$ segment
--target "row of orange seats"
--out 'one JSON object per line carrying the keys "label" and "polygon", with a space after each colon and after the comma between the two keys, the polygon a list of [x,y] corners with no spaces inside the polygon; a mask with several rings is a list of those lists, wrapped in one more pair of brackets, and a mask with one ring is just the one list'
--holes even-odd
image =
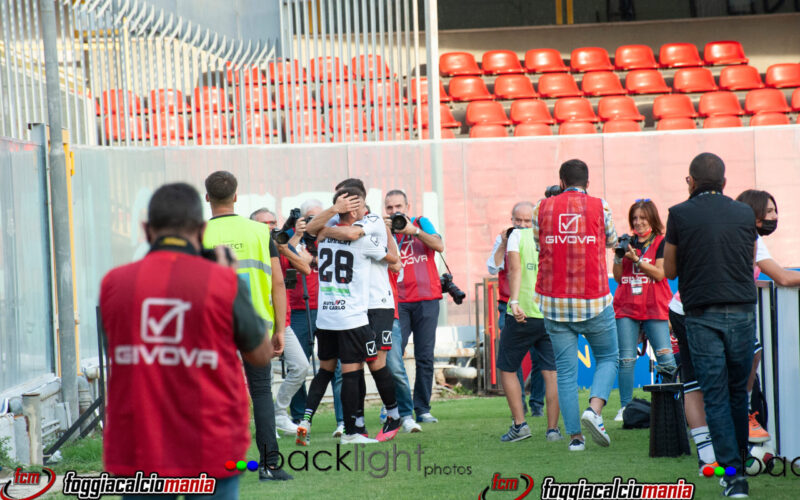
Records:
{"label": "row of orange seats", "polygon": [[694,66],[747,64],[748,60],[740,43],[735,41],[717,41],[707,43],[704,48],[704,59],[700,58],[697,47],[690,43],[671,43],[660,46],[659,59],[657,63],[652,49],[645,45],[626,45],[617,47],[613,65],[605,48],[596,47],[584,47],[575,49],[571,52],[570,67],[565,66],[560,53],[554,49],[532,49],[527,51],[524,58],[524,68],[515,52],[508,50],[492,50],[483,54],[480,68],[472,54],[465,52],[450,52],[440,55],[439,68],[442,76],[485,75],[495,75],[516,73],[578,72],[645,69],[690,67]]}
{"label": "row of orange seats", "polygon": [[298,60],[280,60],[269,63],[265,74],[259,67],[255,66],[248,68],[238,68],[231,62],[226,63],[226,77],[228,82],[237,85],[241,84],[240,69],[243,69],[244,84],[257,83],[264,83],[268,80],[273,83],[292,81],[296,82],[319,81],[334,81],[354,79],[370,80],[383,79],[388,79],[392,74],[389,66],[380,55],[366,54],[351,58],[350,67],[342,63],[338,57],[324,56],[314,58],[309,61],[309,70],[302,66]]}

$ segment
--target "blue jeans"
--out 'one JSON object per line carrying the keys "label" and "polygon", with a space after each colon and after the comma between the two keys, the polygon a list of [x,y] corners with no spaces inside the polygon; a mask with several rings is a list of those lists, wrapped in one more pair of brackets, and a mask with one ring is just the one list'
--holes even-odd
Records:
{"label": "blue jeans", "polygon": [[617,375],[618,367],[618,341],[613,306],[608,306],[597,316],[585,321],[577,322],[562,322],[544,319],[544,323],[552,343],[556,361],[559,403],[567,434],[573,435],[581,433],[579,404],[577,380],[578,376],[578,335],[583,335],[591,347],[596,363],[590,395],[590,399],[594,397],[607,401]]}
{"label": "blue jeans", "polygon": [[[291,323],[292,329],[308,357],[311,357],[311,347],[309,343],[309,339],[310,331],[305,309],[291,311]],[[301,387],[293,397],[290,406],[291,415],[293,419],[298,420],[302,419],[305,411],[307,393],[305,383]],[[333,386],[334,408],[337,422],[343,421],[340,397],[341,381],[341,368],[338,361]],[[310,312],[312,326],[316,323],[317,309],[311,309]]]}
{"label": "blue jeans", "polygon": [[433,384],[433,372],[434,350],[439,312],[439,299],[399,304],[399,313],[402,336],[402,347],[404,352],[412,332],[414,336],[414,354],[416,366],[415,386],[413,396],[414,411],[417,417],[430,411],[430,402]]}
{"label": "blue jeans", "polygon": [[[638,355],[637,349],[640,325],[643,325],[645,333],[656,355],[659,366],[673,370],[676,366],[670,339],[668,320],[646,320],[642,321],[629,318],[616,318],[619,350],[619,390],[621,406],[625,407],[632,399],[635,367]],[[658,353],[664,350],[669,351],[661,354]]]}
{"label": "blue jeans", "polygon": [[[239,480],[240,474],[226,478],[217,480],[216,483],[215,493],[211,495],[184,495],[185,499],[222,500],[238,500],[239,496]],[[122,495],[122,500],[151,500],[154,498],[161,500],[176,500],[179,495]]]}
{"label": "blue jeans", "polygon": [[[529,351],[531,363],[530,381],[531,383],[529,404],[532,414],[543,409],[544,405],[545,389],[544,380],[537,362],[536,350],[534,346]],[[505,323],[507,308],[507,302],[498,301],[498,310],[499,314],[498,327],[498,331],[502,331]],[[517,369],[517,375],[521,389],[523,408],[523,413],[527,413],[527,407],[525,399],[525,383],[523,375],[522,367]]]}
{"label": "blue jeans", "polygon": [[403,360],[403,353],[402,342],[394,341],[402,339],[402,335],[399,320],[394,320],[393,324],[392,333],[393,340],[391,349],[387,354],[386,363],[393,376],[398,410],[401,417],[411,416],[413,411],[412,398],[409,380],[407,374]]}
{"label": "blue jeans", "polygon": [[710,431],[716,459],[722,467],[733,466],[740,474],[742,470],[742,453],[747,453],[749,430],[748,413],[747,382],[753,360],[753,344],[755,333],[755,312],[730,312],[724,313],[704,312],[699,316],[685,316],[686,332],[695,372],[703,395],[707,423]]}

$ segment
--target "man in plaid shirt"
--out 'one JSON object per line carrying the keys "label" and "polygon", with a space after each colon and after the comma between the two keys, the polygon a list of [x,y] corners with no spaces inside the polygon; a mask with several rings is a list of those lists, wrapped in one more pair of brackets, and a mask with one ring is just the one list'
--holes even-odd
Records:
{"label": "man in plaid shirt", "polygon": [[[539,251],[539,267],[534,297],[544,317],[544,325],[551,339],[556,359],[559,401],[567,432],[570,436],[569,450],[582,452],[585,448],[580,422],[598,445],[609,446],[610,438],[605,430],[601,414],[617,375],[618,367],[618,349],[616,325],[606,266],[606,249],[614,246],[617,238],[611,211],[605,200],[589,196],[586,191],[588,184],[588,167],[582,160],[573,159],[562,164],[559,173],[562,193],[542,200],[535,207],[533,218],[534,237]],[[583,335],[591,347],[597,363],[595,370],[588,407],[579,418],[579,409],[577,379],[578,365],[577,353],[578,335]]]}

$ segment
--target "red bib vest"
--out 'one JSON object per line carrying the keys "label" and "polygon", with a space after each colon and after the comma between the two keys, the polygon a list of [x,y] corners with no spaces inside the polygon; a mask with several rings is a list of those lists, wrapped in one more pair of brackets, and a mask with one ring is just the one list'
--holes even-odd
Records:
{"label": "red bib vest", "polygon": [[[294,289],[286,288],[287,302],[285,327],[291,327],[291,313],[292,309],[291,302],[291,293],[298,289],[302,290],[301,272],[297,271],[297,282]],[[285,281],[287,273],[287,270],[291,268],[291,265],[287,257],[281,254],[279,258],[283,275]],[[301,295],[301,301],[302,299],[302,293]]]}
{"label": "red bib vest", "polygon": [[[668,306],[672,296],[667,278],[659,282],[655,282],[642,272],[637,270],[631,261],[623,258],[621,282],[616,289],[613,303],[616,319],[625,317],[637,320],[667,320],[669,312]],[[657,235],[641,257],[646,263],[655,264],[657,249],[664,237],[663,235]],[[641,286],[641,294],[633,294],[632,286]]]}
{"label": "red bib vest", "polygon": [[240,473],[224,469],[225,460],[244,460],[250,443],[248,402],[242,366],[233,337],[233,304],[237,291],[237,278],[233,271],[196,256],[172,251],[154,251],[139,261],[111,270],[102,281],[100,299],[103,325],[107,334],[110,360],[106,425],[104,431],[104,469],[116,475],[131,476],[140,470],[146,475],[155,471],[165,476],[195,476],[203,472],[220,479]]}
{"label": "red bib vest", "polygon": [[[398,299],[399,303],[417,302],[427,300],[437,300],[442,298],[441,284],[435,261],[435,252],[417,238],[407,235],[396,235],[400,256],[403,266],[402,279],[398,278]],[[419,222],[417,218],[413,223],[416,227],[420,227]]]}
{"label": "red bib vest", "polygon": [[510,287],[508,279],[507,268],[507,255],[504,259],[504,268],[498,272],[498,283],[499,301],[507,303],[509,299],[510,295]]}
{"label": "red bib vest", "polygon": [[[318,277],[318,269],[312,266],[312,273],[305,277],[309,298],[309,309],[316,310],[318,306],[318,288],[319,284]],[[289,291],[289,303],[291,310],[300,311],[305,311],[305,302],[303,298],[302,276],[298,272],[298,280],[296,288]]]}
{"label": "red bib vest", "polygon": [[539,268],[537,276],[536,292],[547,297],[591,299],[603,297],[609,293],[608,280],[605,255],[605,232],[604,213],[601,199],[576,191],[567,191],[561,194],[541,201],[538,213],[539,237]]}
{"label": "red bib vest", "polygon": [[398,308],[398,286],[397,282],[399,274],[388,270],[389,278],[392,289],[394,301],[394,319],[399,319]]}

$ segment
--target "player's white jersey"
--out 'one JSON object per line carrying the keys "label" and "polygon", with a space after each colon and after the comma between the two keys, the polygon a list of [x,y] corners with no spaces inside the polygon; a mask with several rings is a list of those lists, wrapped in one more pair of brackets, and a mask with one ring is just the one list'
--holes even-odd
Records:
{"label": "player's white jersey", "polygon": [[319,277],[318,310],[316,324],[319,329],[340,331],[356,328],[367,325],[370,293],[370,282],[372,278],[372,260],[382,260],[388,252],[387,247],[378,240],[368,237],[364,237],[352,242],[325,238],[318,246],[318,263]]}
{"label": "player's white jersey", "polygon": [[[388,264],[383,260],[380,261],[372,260],[372,274],[370,278],[370,288],[369,309],[394,309],[394,298],[388,274]],[[368,239],[378,246],[387,247],[389,243],[388,239],[386,226],[382,218],[373,214],[369,214],[352,225],[363,227],[365,234],[364,238]]]}

